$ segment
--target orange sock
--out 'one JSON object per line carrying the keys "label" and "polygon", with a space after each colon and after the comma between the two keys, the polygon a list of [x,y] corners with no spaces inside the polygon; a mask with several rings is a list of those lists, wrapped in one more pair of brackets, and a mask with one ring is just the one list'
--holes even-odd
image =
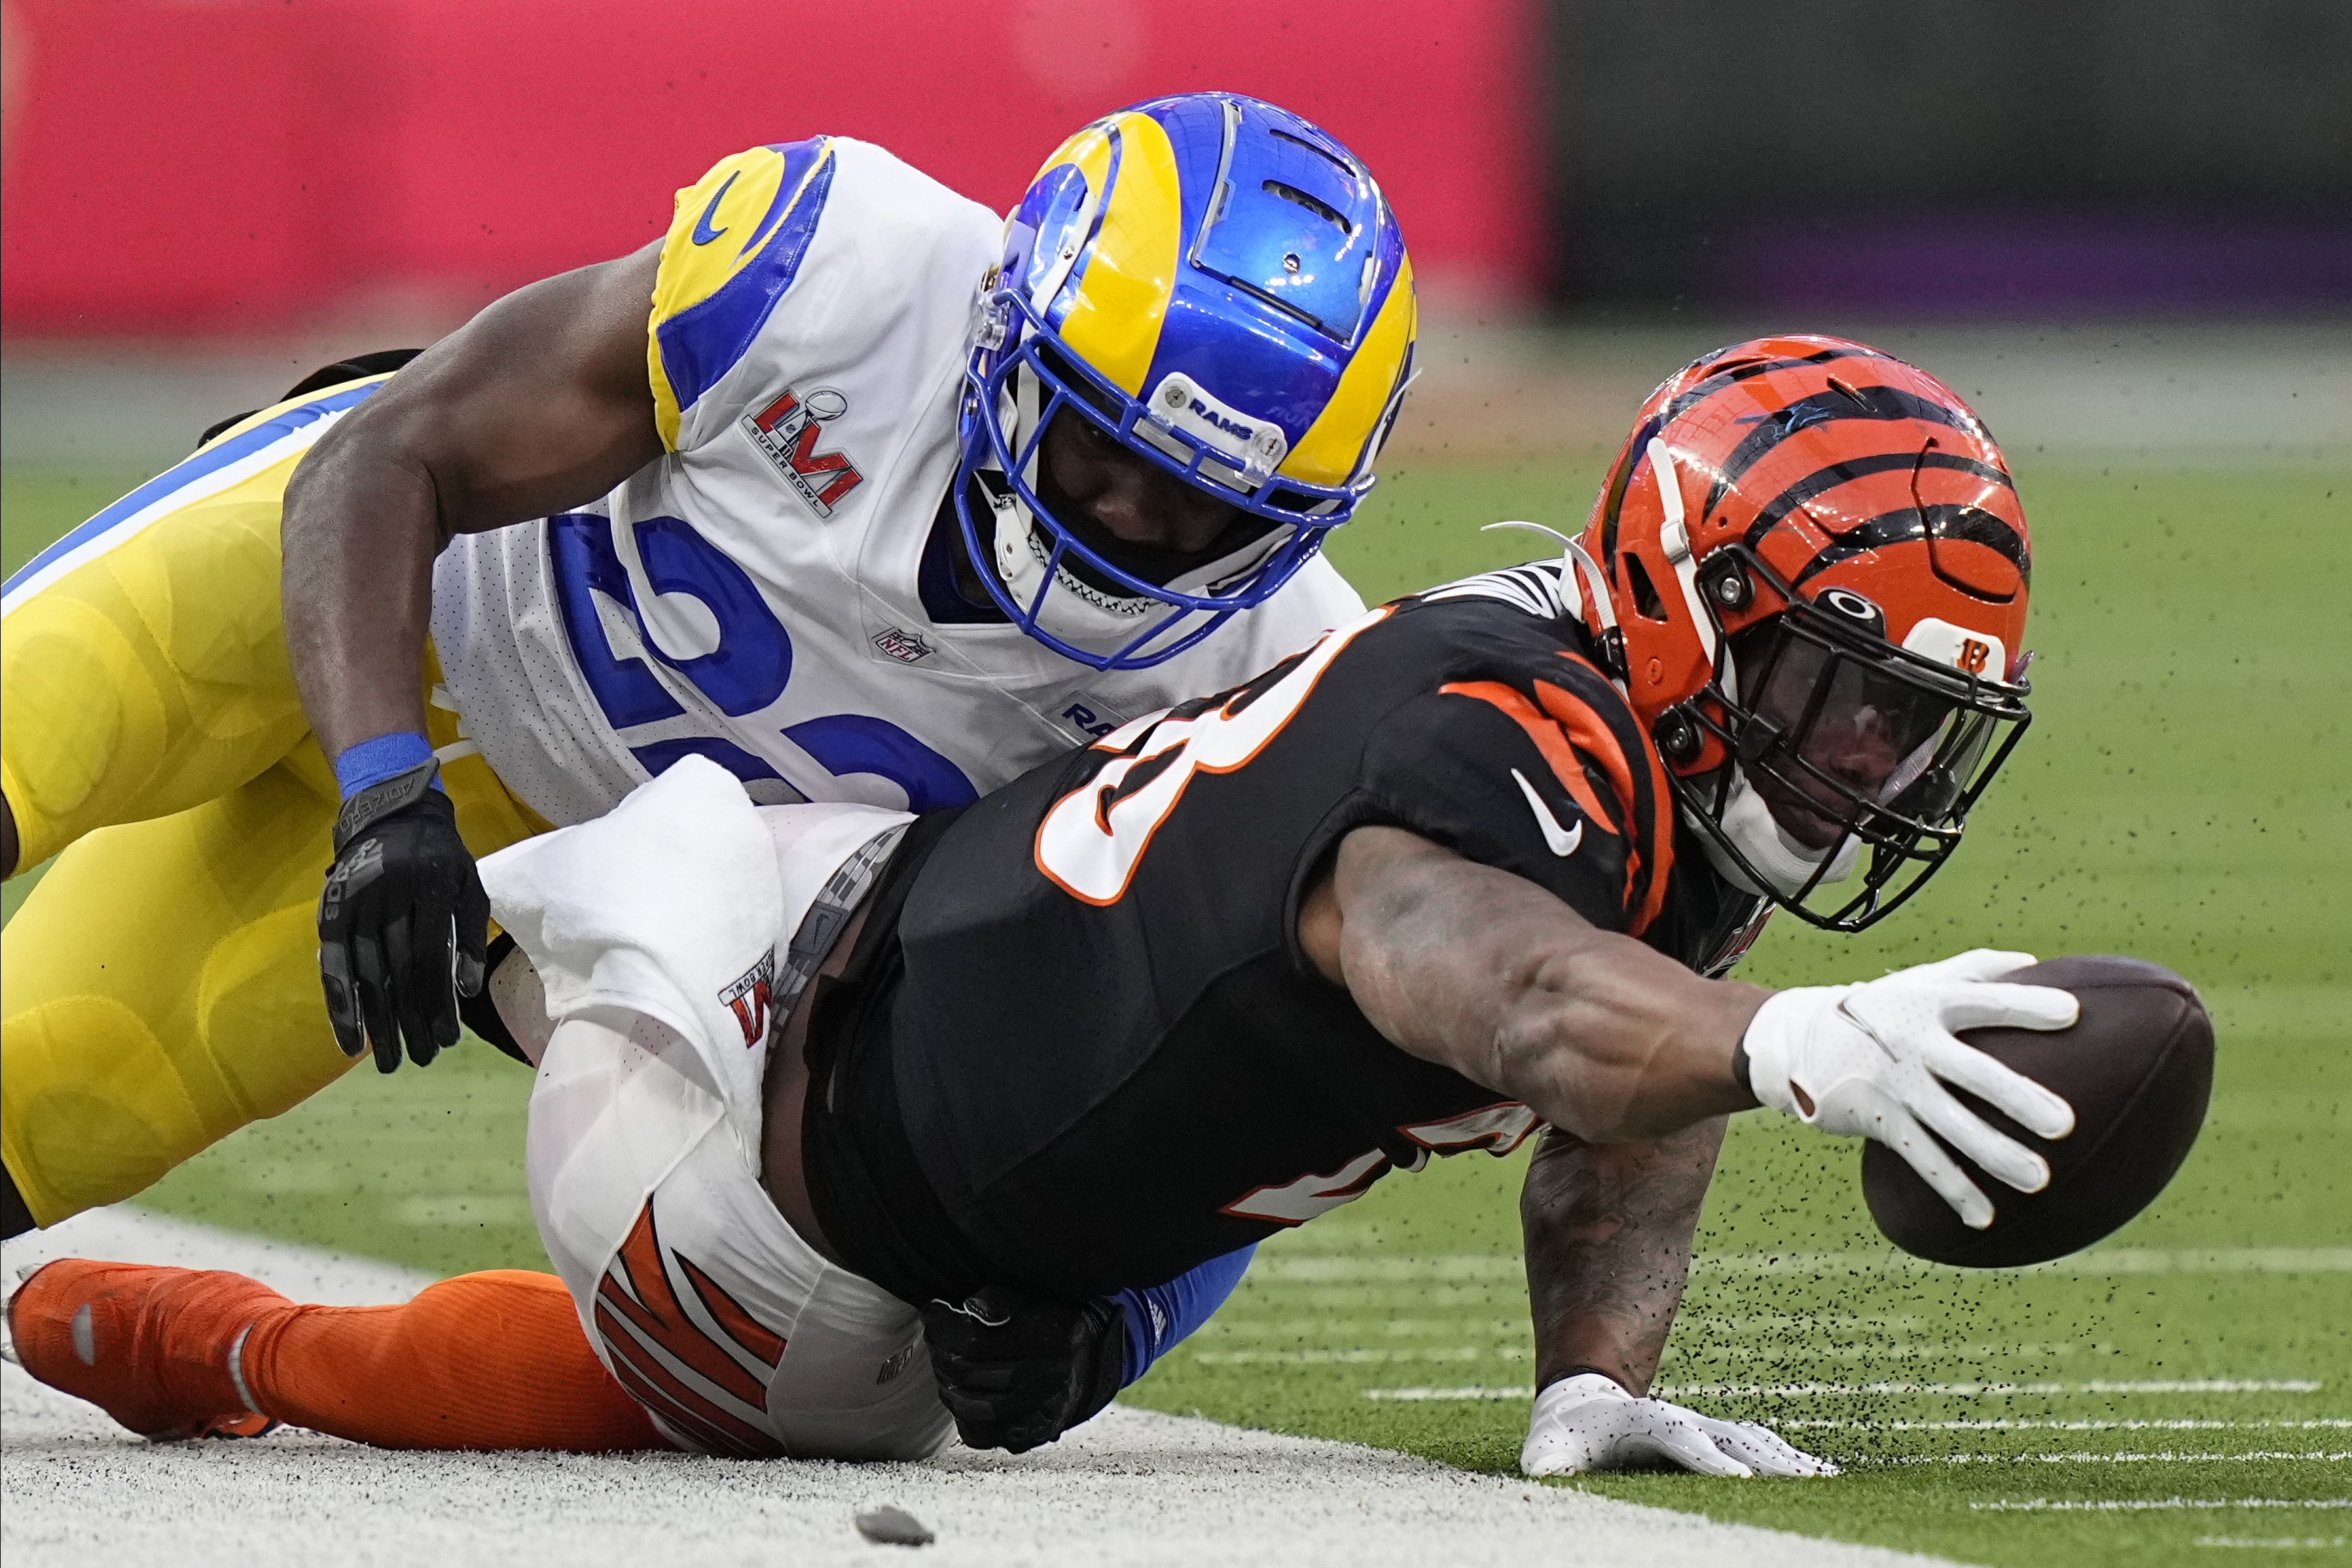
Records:
{"label": "orange sock", "polygon": [[221,1428],[219,1418],[254,1409],[288,1423],[385,1448],[613,1451],[668,1448],[643,1407],[606,1372],[585,1340],[567,1291],[555,1276],[508,1270],[472,1274],[432,1284],[407,1304],[365,1308],[300,1305],[239,1274],[63,1260],[37,1271],[9,1304],[11,1335],[26,1370],[47,1384],[98,1404],[131,1430],[156,1437],[187,1437]]}
{"label": "orange sock", "polygon": [[594,1452],[667,1448],[646,1412],[609,1374],[585,1342],[570,1294],[556,1276],[519,1270],[492,1270],[440,1281],[404,1305],[366,1308],[294,1306],[257,1322],[243,1348],[241,1364],[253,1405],[283,1421],[383,1448],[454,1449],[548,1449]]}

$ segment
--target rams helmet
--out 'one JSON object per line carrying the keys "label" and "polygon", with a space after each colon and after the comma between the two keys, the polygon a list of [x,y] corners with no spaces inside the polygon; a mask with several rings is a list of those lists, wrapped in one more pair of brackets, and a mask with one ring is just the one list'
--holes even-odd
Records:
{"label": "rams helmet", "polygon": [[[1149,667],[1192,645],[1233,614],[1267,600],[1348,517],[1372,484],[1371,462],[1393,421],[1411,371],[1417,321],[1411,267],[1391,210],[1363,163],[1329,134],[1274,105],[1227,93],[1194,93],[1142,102],[1087,125],[1051,155],[1007,220],[1002,261],[981,289],[968,367],[955,505],[971,556],[1000,607],[1031,634],[1068,657],[1102,669]],[[1205,551],[1172,561],[1162,552],[1127,549],[1085,516],[1058,516],[1041,492],[1040,444],[1055,419],[1074,419],[1234,508],[1235,519]]]}

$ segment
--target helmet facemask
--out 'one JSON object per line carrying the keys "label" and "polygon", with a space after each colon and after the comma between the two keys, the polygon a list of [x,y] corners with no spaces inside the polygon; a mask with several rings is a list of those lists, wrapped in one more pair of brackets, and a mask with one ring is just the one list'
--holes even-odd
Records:
{"label": "helmet facemask", "polygon": [[[1149,400],[1129,396],[1076,360],[1016,292],[1000,287],[984,299],[963,408],[964,465],[971,479],[955,492],[958,515],[984,585],[1016,623],[1065,655],[1101,669],[1140,668],[1161,663],[1201,641],[1234,612],[1265,601],[1317,552],[1328,529],[1346,520],[1373,481],[1368,470],[1346,486],[1313,486],[1276,474],[1279,448],[1250,449],[1241,458],[1194,434],[1164,402],[1188,413],[1196,395],[1168,376]],[[1121,547],[1084,518],[1058,517],[1041,483],[1045,434],[1057,418],[1086,419],[1123,448],[1235,509],[1241,522],[1218,541],[1229,547],[1167,571],[1164,552]]]}
{"label": "helmet facemask", "polygon": [[[1786,609],[1726,636],[1717,625],[1716,673],[1696,696],[1669,711],[1658,729],[1667,761],[1694,761],[1711,750],[1727,758],[1720,767],[1688,775],[1669,768],[1675,789],[1719,873],[1817,925],[1846,932],[1860,931],[1906,901],[1958,848],[1967,815],[2030,723],[2022,658],[2003,664],[2001,681],[1891,643],[1879,608],[1851,589],[1830,587],[1811,600],[1798,598],[1751,552],[1735,544],[1738,567],[1780,597]],[[1860,865],[1860,886],[1844,886]]]}

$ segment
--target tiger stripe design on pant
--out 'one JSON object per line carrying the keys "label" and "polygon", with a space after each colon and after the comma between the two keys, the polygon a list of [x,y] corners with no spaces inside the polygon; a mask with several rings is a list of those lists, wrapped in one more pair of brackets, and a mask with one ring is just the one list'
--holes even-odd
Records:
{"label": "tiger stripe design on pant", "polygon": [[[774,1436],[729,1406],[737,1403],[763,1416],[768,1413],[768,1385],[786,1349],[786,1338],[765,1326],[692,1260],[663,1247],[648,1200],[598,1286],[594,1317],[614,1375],[659,1418],[707,1453],[741,1458],[785,1458],[786,1450]],[[667,1267],[673,1259],[686,1287],[681,1292]]]}

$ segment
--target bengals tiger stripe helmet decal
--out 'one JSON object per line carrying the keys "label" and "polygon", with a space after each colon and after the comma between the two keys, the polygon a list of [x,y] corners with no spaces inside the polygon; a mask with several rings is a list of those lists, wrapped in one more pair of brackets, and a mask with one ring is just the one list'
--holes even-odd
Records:
{"label": "bengals tiger stripe helmet decal", "polygon": [[[1950,389],[1918,369],[1860,343],[1822,336],[1752,340],[1702,358],[1663,384],[1643,404],[1579,540],[1587,623],[1664,759],[1675,789],[1720,870],[1815,924],[1853,931],[1884,915],[1917,888],[1956,847],[1966,813],[2027,723],[2022,649],[2031,563],[2028,529],[2006,462],[1983,423]],[[1861,887],[1832,890],[1868,855]]]}

